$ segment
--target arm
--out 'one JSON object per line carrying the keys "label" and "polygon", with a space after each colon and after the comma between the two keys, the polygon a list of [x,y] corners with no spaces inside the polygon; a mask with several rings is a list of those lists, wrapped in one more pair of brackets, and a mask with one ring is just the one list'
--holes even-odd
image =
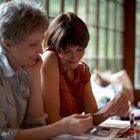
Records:
{"label": "arm", "polygon": [[[17,129],[14,128],[14,125],[9,125],[6,115],[7,111],[7,104],[6,92],[5,94],[6,89],[4,89],[3,85],[0,84],[0,140],[14,140],[12,139],[19,140],[44,140],[48,138],[56,136],[56,135],[65,134],[79,135],[85,132],[91,127],[92,127],[92,119],[91,115],[78,115],[76,114],[65,118],[53,124],[46,126],[36,128],[28,129],[22,129],[18,128],[21,126],[16,126]],[[1,80],[0,82],[1,84]],[[10,115],[9,113],[8,115]]]}
{"label": "arm", "polygon": [[58,62],[57,57],[55,53],[50,51],[45,51],[42,56],[43,60],[43,64],[41,70],[41,81],[43,97],[44,103],[44,108],[46,113],[47,111],[48,116],[47,121],[47,123],[52,123],[57,121],[61,119],[62,117],[61,118],[59,114],[60,110],[60,105],[59,88],[59,80],[60,76],[59,73]]}
{"label": "arm", "polygon": [[127,96],[123,93],[116,95],[112,100],[105,104],[102,108],[98,109],[96,101],[94,95],[93,95],[90,82],[86,84],[84,88],[84,102],[86,113],[94,113],[92,114],[93,118],[93,123],[94,125],[98,125],[110,117],[115,116],[128,116],[129,114],[129,107],[128,100]]}
{"label": "arm", "polygon": [[124,117],[129,116],[130,112],[130,108],[129,104],[128,100],[129,101],[127,96],[126,94],[122,92],[122,93],[119,94],[114,97],[114,99],[113,99],[108,103],[106,103],[112,105],[109,107],[108,108],[104,115],[107,116],[111,117],[112,116],[122,116]]}
{"label": "arm", "polygon": [[27,115],[34,118],[38,118],[44,116],[43,101],[41,93],[41,84],[40,73],[40,69],[42,62],[42,60],[40,56],[38,56],[38,60],[35,65],[27,67],[24,68],[27,73],[29,78],[30,90],[30,97],[27,113]]}
{"label": "arm", "polygon": [[[124,94],[120,94],[122,95],[118,95],[114,97],[114,99],[108,102],[101,108],[96,113],[92,114],[93,118],[101,118],[102,115],[102,118],[106,118],[106,119],[110,117],[117,116],[128,116],[130,112],[129,109],[128,101],[126,95]],[[102,123],[100,122],[98,123],[96,124],[98,124]]]}
{"label": "arm", "polygon": [[[0,140],[14,140],[12,139],[19,140],[44,140],[48,138],[56,136],[62,134],[66,134],[79,135],[85,132],[91,127],[92,127],[92,117],[89,115],[76,115],[76,114],[65,118],[53,124],[46,126],[36,128],[28,129],[20,129],[8,128],[6,119],[4,113],[4,108],[2,109],[0,109]],[[2,105],[0,101],[0,103],[1,107]],[[1,97],[0,99],[2,99]]]}
{"label": "arm", "polygon": [[[85,111],[85,113],[93,113],[93,114],[97,112],[98,111],[98,107],[96,101],[96,100],[92,91],[90,80],[84,87],[84,92],[83,96]],[[101,114],[97,115],[93,115],[93,124],[96,125],[100,124],[101,123],[107,119],[109,117],[105,117],[102,112]]]}
{"label": "arm", "polygon": [[14,140],[12,139],[19,140],[44,140],[48,138],[63,134],[69,134],[76,135],[80,135],[88,130],[92,127],[92,119],[91,115],[81,115],[75,114],[65,118],[53,124],[36,128],[28,129],[21,129],[7,128],[6,123],[5,125],[6,121],[7,120],[1,119],[4,118],[4,117],[0,111],[0,140]]}
{"label": "arm", "polygon": [[92,118],[90,114],[85,115],[75,114],[58,121],[55,123],[42,127],[30,129],[22,130],[17,133],[16,138],[15,140],[42,140],[59,135],[63,134],[80,135],[88,130],[92,127]]}

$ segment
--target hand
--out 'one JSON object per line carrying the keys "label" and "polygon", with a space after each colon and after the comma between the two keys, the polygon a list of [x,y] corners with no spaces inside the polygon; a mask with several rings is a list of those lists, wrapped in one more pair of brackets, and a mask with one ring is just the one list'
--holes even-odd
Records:
{"label": "hand", "polygon": [[80,135],[89,130],[92,126],[92,116],[89,114],[83,115],[79,114],[75,114],[73,115],[72,115],[61,120],[63,125],[64,125],[64,128],[67,134],[76,135]]}
{"label": "hand", "polygon": [[42,63],[42,59],[40,54],[39,53],[37,57],[36,55],[37,60],[36,58],[36,63],[34,65],[28,66],[24,66],[23,68],[27,73],[29,77],[36,76],[37,76],[37,73],[40,77],[40,70]]}
{"label": "hand", "polygon": [[130,112],[130,108],[127,96],[126,95],[122,93],[123,94],[119,94],[114,97],[114,99],[113,99],[106,104],[100,111],[100,112],[102,111],[104,112],[104,116],[107,117],[116,116],[120,116],[124,117],[129,116]]}

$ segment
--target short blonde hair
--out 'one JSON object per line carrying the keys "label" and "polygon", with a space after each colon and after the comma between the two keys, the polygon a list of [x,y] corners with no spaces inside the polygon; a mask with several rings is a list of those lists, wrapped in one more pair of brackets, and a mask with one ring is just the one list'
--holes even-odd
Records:
{"label": "short blonde hair", "polygon": [[38,4],[32,1],[26,0],[13,0],[1,4],[0,7],[0,38],[1,42],[3,39],[9,39],[11,40],[13,44],[15,44],[25,38],[26,36],[35,31],[44,31],[44,34],[48,26],[48,20],[44,9]]}

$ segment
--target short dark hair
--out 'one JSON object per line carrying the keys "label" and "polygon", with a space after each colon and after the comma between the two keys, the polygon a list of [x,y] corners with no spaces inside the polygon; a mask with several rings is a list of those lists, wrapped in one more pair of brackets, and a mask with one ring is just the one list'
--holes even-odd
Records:
{"label": "short dark hair", "polygon": [[68,12],[69,13],[64,13],[57,16],[51,23],[46,32],[45,36],[45,40],[46,46],[44,47],[50,46],[54,46],[56,50],[56,51],[60,52],[61,50],[65,51],[69,47],[73,46],[77,46],[86,48],[88,44],[89,40],[89,33],[86,24],[76,15],[74,13]]}

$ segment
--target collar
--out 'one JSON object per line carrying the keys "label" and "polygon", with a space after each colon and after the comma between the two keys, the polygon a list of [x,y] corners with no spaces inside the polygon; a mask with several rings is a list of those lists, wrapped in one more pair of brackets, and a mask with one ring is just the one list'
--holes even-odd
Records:
{"label": "collar", "polygon": [[0,48],[0,65],[2,68],[4,76],[8,78],[9,77],[13,76],[15,73],[10,64],[6,55],[6,54],[3,49],[1,45]]}

